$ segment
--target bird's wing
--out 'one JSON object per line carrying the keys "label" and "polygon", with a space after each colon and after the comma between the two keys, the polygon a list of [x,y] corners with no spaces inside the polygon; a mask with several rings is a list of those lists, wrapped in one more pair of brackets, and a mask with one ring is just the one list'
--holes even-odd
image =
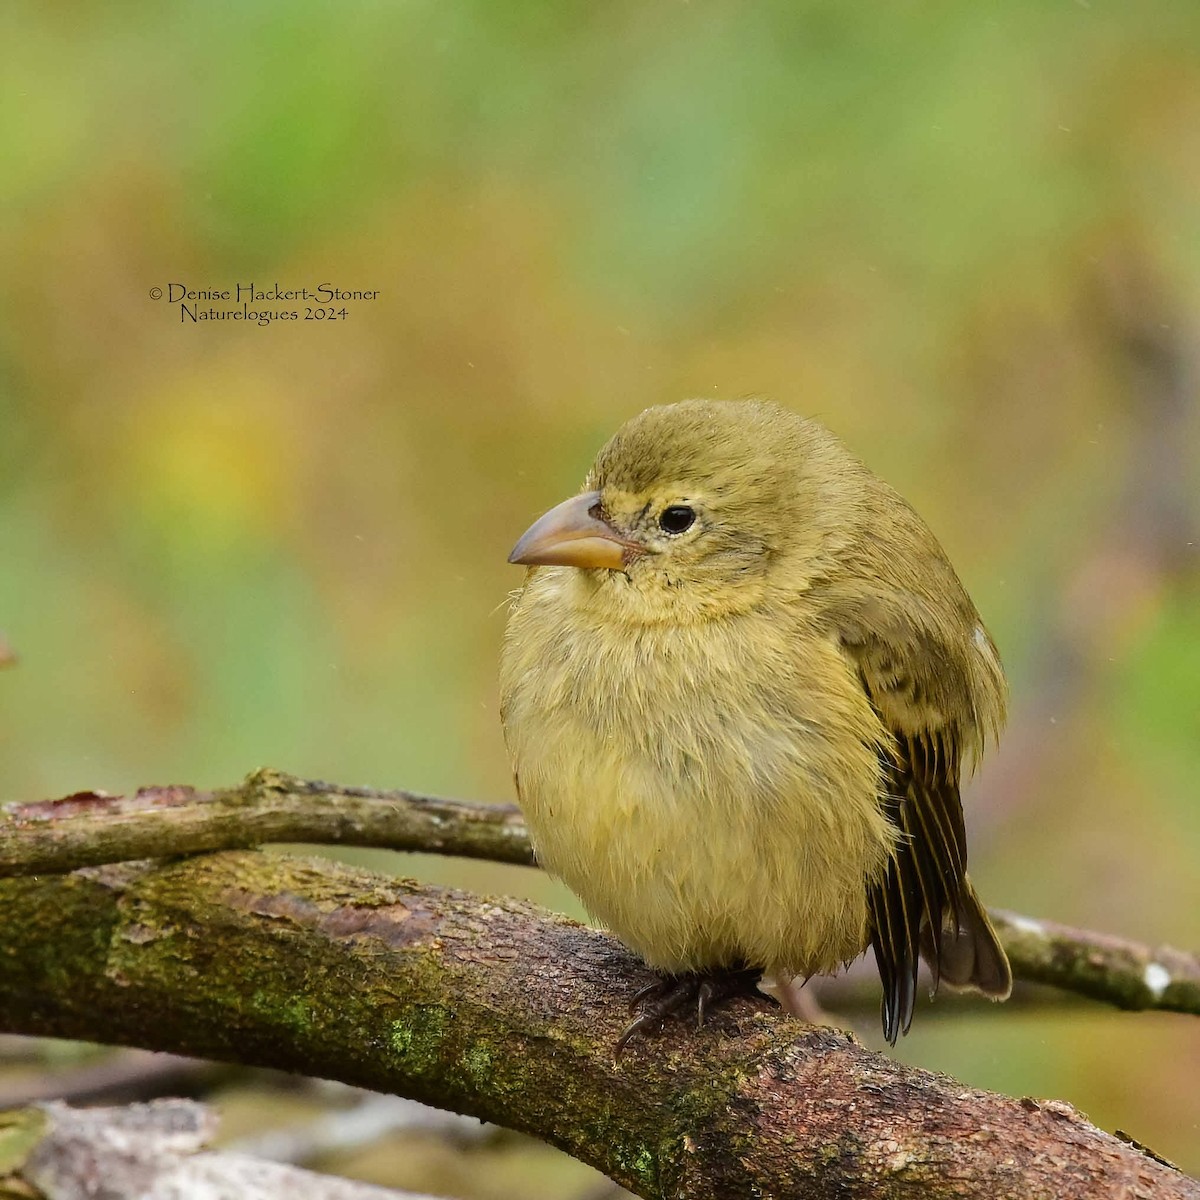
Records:
{"label": "bird's wing", "polygon": [[937,618],[918,597],[899,592],[856,597],[853,608],[844,608],[836,625],[840,639],[893,743],[881,753],[881,805],[900,834],[885,876],[868,887],[873,947],[884,988],[883,1019],[885,1034],[891,1043],[911,1025],[919,957],[923,950],[936,979],[1007,995],[1007,964],[966,877],[967,846],[959,783],[963,756],[976,753],[984,731],[1002,721],[1004,688],[998,657],[964,594],[964,608]]}

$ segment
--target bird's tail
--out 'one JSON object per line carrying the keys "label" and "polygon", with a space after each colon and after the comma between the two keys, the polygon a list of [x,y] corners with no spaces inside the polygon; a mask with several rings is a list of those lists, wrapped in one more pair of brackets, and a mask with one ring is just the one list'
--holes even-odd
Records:
{"label": "bird's tail", "polygon": [[967,878],[960,893],[956,923],[952,918],[943,930],[940,942],[940,952],[936,954],[928,926],[922,930],[922,952],[939,980],[953,987],[972,988],[996,1000],[1008,998],[1012,988],[1012,973],[1006,954],[991,923],[970,882]]}

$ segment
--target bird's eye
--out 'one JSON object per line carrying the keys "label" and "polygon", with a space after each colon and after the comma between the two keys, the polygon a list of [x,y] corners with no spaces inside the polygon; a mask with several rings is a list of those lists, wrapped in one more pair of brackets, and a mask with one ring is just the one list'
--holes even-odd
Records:
{"label": "bird's eye", "polygon": [[695,520],[696,516],[694,509],[686,505],[671,505],[663,510],[659,517],[658,523],[661,529],[668,534],[681,534],[691,527]]}

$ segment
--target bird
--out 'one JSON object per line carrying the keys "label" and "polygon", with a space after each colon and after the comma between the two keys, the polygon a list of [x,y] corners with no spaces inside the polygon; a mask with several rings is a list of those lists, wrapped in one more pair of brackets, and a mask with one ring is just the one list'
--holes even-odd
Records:
{"label": "bird", "polygon": [[771,979],[781,984],[835,971],[872,948],[880,979],[882,1033],[892,1046],[913,1020],[920,958],[938,982],[1004,1000],[1013,982],[1006,954],[967,873],[967,844],[959,781],[1004,725],[1007,688],[997,648],[935,535],[911,506],[818,422],[768,400],[692,400],[650,407],[623,424],[599,452],[579,493],[545,512],[519,539],[508,560],[528,569],[509,611],[500,664],[501,720],[518,796],[539,864],[572,888],[591,916],[643,959],[656,978],[636,995],[617,1049],[694,1008],[700,1025],[712,1008]]}

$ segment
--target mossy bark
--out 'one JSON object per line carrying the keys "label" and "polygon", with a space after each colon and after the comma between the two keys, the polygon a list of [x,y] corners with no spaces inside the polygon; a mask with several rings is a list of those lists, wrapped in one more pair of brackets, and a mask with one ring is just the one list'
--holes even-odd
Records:
{"label": "mossy bark", "polygon": [[[306,780],[264,768],[234,787],[205,792],[186,787],[150,787],[126,797],[86,792],[58,800],[13,804],[0,809],[0,876],[64,872],[83,866],[224,849],[248,848],[272,842],[343,844],[456,855],[531,866],[535,860],[524,821],[517,807],[424,796],[402,790],[382,791]],[[995,910],[990,913],[1018,980],[1046,984],[1126,1009],[1154,1009],[1200,1014],[1200,958],[1168,946],[1153,948],[1122,939]]]}
{"label": "mossy bark", "polygon": [[611,939],[517,900],[486,899],[316,862],[250,852],[227,852],[169,863],[140,863],[0,882],[0,1026],[10,1031],[114,1042],[299,1071],[402,1094],[508,1125],[553,1142],[645,1197],[1016,1197],[1200,1196],[1195,1182],[1090,1125],[1066,1105],[1017,1101],[971,1089],[867,1051],[846,1035],[789,1022],[764,1004],[740,1001],[700,1032],[674,1025],[613,1063],[612,1047],[643,969]]}

